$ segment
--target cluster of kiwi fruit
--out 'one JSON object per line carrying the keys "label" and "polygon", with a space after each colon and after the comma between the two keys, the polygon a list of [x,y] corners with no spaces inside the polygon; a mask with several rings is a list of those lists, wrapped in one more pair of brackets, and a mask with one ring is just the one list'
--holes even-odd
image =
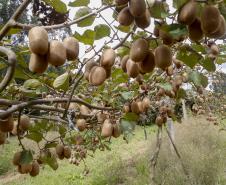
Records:
{"label": "cluster of kiwi fruit", "polygon": [[[12,134],[17,135],[17,127],[18,123],[16,122],[14,122],[13,115],[10,115],[3,119],[0,119],[0,144],[4,144],[6,139],[6,134],[7,132],[11,132]],[[26,115],[22,115],[20,119],[19,131],[21,131],[18,133],[21,133],[28,130],[28,129],[30,125],[30,118]]]}
{"label": "cluster of kiwi fruit", "polygon": [[159,109],[158,114],[156,118],[155,122],[157,126],[161,127],[167,122],[167,118],[170,117],[172,117],[173,111],[171,110],[173,109],[167,106],[161,106]]}
{"label": "cluster of kiwi fruit", "polygon": [[71,148],[67,146],[61,145],[63,144],[58,144],[55,148],[56,153],[59,159],[62,160],[65,158],[68,159],[71,157]]}
{"label": "cluster of kiwi fruit", "polygon": [[125,104],[123,107],[123,112],[127,113],[132,112],[138,114],[146,113],[150,107],[151,105],[150,99],[147,97],[145,97],[141,100],[134,100],[130,103]]}
{"label": "cluster of kiwi fruit", "polygon": [[38,175],[40,170],[40,167],[38,162],[34,160],[33,162],[29,163],[21,163],[22,153],[23,152],[16,152],[14,155],[13,160],[13,164],[18,167],[18,172],[22,174],[28,174],[29,172],[30,176],[34,177]]}
{"label": "cluster of kiwi fruit", "polygon": [[113,136],[114,138],[118,138],[121,134],[121,131],[119,123],[116,123],[112,124],[112,121],[109,119],[105,119],[102,125],[101,134],[101,135],[103,138],[107,138]]}
{"label": "cluster of kiwi fruit", "polygon": [[100,65],[99,63],[94,61],[95,60],[90,60],[86,63],[85,67],[84,78],[88,80],[91,85],[98,86],[103,84],[105,80],[111,76],[111,70],[113,65],[114,65],[116,57],[116,54],[114,50],[110,48],[103,50],[103,52],[100,61]]}
{"label": "cluster of kiwi fruit", "polygon": [[150,15],[149,11],[146,7],[146,4],[144,0],[115,0],[116,7],[116,11],[119,12],[118,15],[117,19],[120,24],[124,26],[130,26],[134,21],[136,25],[136,26],[142,28],[142,29],[147,28],[150,24],[151,20],[150,19]]}
{"label": "cluster of kiwi fruit", "polygon": [[218,125],[217,118],[217,117],[212,114],[214,113],[209,113],[206,119],[207,121],[211,122],[215,125]]}
{"label": "cluster of kiwi fruit", "polygon": [[29,30],[28,36],[29,40],[29,46],[31,53],[29,65],[29,69],[31,72],[38,73],[40,74],[45,72],[48,67],[48,64],[50,64],[57,67],[57,66],[61,66],[65,63],[66,59],[69,60],[74,60],[78,57],[79,53],[79,44],[77,40],[73,37],[68,37],[63,40],[63,42],[61,42],[57,40],[53,40],[49,42],[48,36],[48,32],[42,27],[36,26]]}
{"label": "cluster of kiwi fruit", "polygon": [[178,22],[182,24],[188,25],[189,37],[192,41],[200,41],[204,36],[204,35],[210,38],[219,38],[223,36],[225,34],[226,30],[226,23],[224,18],[217,7],[213,5],[205,5],[202,10],[201,13],[200,17],[198,17],[198,6],[196,1],[192,0],[190,0],[182,6],[182,7],[179,11],[178,18]]}
{"label": "cluster of kiwi fruit", "polygon": [[75,164],[77,167],[80,163],[82,159],[83,160],[85,157],[86,159],[87,154],[87,150],[83,147],[85,146],[75,146],[75,148],[73,154],[72,153],[70,160],[69,158],[69,162],[72,164]]}
{"label": "cluster of kiwi fruit", "polygon": [[140,39],[135,40],[132,44],[129,55],[126,55],[122,58],[121,63],[121,67],[123,71],[127,73],[129,77],[134,78],[136,78],[139,74],[143,74],[152,72],[153,71],[155,67],[157,67],[165,71],[172,63],[172,53],[170,48],[166,45],[160,45],[153,51],[149,50],[149,46],[148,42],[144,39],[142,38],[138,38]]}

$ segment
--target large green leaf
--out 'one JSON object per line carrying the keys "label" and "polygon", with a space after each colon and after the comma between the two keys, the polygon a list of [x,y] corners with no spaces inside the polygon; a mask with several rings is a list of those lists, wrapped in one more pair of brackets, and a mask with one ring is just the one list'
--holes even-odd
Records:
{"label": "large green leaf", "polygon": [[186,0],[173,0],[173,7],[177,9],[179,9],[188,1]]}
{"label": "large green leaf", "polygon": [[39,80],[35,79],[29,79],[25,81],[23,87],[26,89],[35,89],[39,88],[42,84]]}
{"label": "large green leaf", "polygon": [[56,78],[53,83],[53,87],[57,89],[67,91],[69,87],[69,75],[68,73],[64,73],[64,74]]}
{"label": "large green leaf", "polygon": [[190,67],[192,68],[198,63],[200,59],[198,55],[197,54],[186,51],[179,51],[177,54],[177,59],[178,59],[184,62],[184,64],[185,64]]}
{"label": "large green leaf", "polygon": [[166,91],[171,91],[172,89],[172,85],[170,83],[166,82],[167,83],[161,83],[158,85]]}
{"label": "large green leaf", "polygon": [[87,45],[93,45],[96,35],[96,33],[92,30],[87,30],[82,34],[84,35],[81,35],[77,32],[75,32],[74,37],[80,41],[81,42]]}
{"label": "large green leaf", "polygon": [[[74,18],[75,20],[80,18],[88,14],[92,13],[92,10],[91,9],[87,7],[82,7],[84,8],[80,8],[76,13]],[[77,26],[82,27],[86,27],[92,25],[95,19],[95,18],[94,14],[93,16],[88,17],[85,19],[77,23]]]}
{"label": "large green leaf", "polygon": [[188,77],[190,82],[194,82],[192,83],[196,86],[203,86],[204,88],[207,87],[208,83],[208,78],[201,73],[196,71],[192,71],[191,74],[190,72]]}
{"label": "large green leaf", "polygon": [[127,114],[123,115],[123,119],[129,121],[138,121],[139,120],[139,116],[135,113],[129,112],[130,113],[125,113]]}
{"label": "large green leaf", "polygon": [[41,141],[42,141],[43,136],[41,135],[43,134],[37,131],[35,132],[30,132],[30,133],[26,135],[26,138],[30,139],[38,143]]}
{"label": "large green leaf", "polygon": [[159,19],[163,19],[167,17],[168,15],[169,6],[168,5],[166,2],[155,1],[154,5],[151,7],[149,7],[149,11],[150,11],[152,17]]}
{"label": "large green leaf", "polygon": [[62,13],[67,13],[67,7],[65,3],[60,0],[42,0],[45,2],[49,5],[53,7],[57,12]]}
{"label": "large green leaf", "polygon": [[100,24],[96,26],[95,25],[94,31],[96,32],[95,37],[96,40],[98,40],[105,37],[110,36],[111,30],[112,29],[108,28],[110,27],[104,24]]}
{"label": "large green leaf", "polygon": [[69,2],[68,6],[75,7],[83,6],[87,6],[90,2],[90,0],[74,0],[76,1]]}
{"label": "large green leaf", "polygon": [[216,66],[213,60],[209,58],[206,58],[202,60],[201,59],[200,63],[207,71],[212,72],[216,71]]}

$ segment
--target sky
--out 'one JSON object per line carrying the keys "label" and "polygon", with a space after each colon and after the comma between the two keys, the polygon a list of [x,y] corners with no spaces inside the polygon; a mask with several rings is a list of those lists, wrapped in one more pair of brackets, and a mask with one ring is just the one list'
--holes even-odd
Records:
{"label": "sky", "polygon": [[[71,27],[73,31],[78,31],[76,32],[82,33],[87,29],[93,29],[96,25],[101,24],[106,24],[103,19],[99,18],[97,19],[95,19],[95,21],[93,25],[92,26],[83,28],[77,27],[77,25],[74,25]],[[90,52],[86,54],[85,51],[91,46],[86,46],[82,44],[80,44],[80,53],[79,57],[82,58],[88,58],[94,54],[91,52]],[[113,20],[112,16],[113,12],[112,10],[108,9],[104,11],[100,14],[107,20]],[[89,8],[99,8],[101,5],[101,0],[90,0]],[[69,18],[73,20],[76,12],[79,8],[77,8],[67,7],[72,10],[70,10]],[[102,46],[104,41],[107,39],[105,38],[102,39],[98,41],[95,41],[95,46],[96,50]],[[218,66],[217,65],[217,70],[220,70],[225,72],[226,74],[226,62],[225,64]],[[154,28],[154,21],[155,20],[151,19],[151,25],[146,29],[152,31]],[[172,0],[166,0],[166,1],[172,8]],[[64,4],[68,4],[69,2],[73,2],[73,0],[62,0],[66,3]],[[119,37],[122,38],[126,35],[125,34],[120,32]],[[116,20],[113,25],[117,26],[119,25]],[[153,0],[148,0],[149,2],[153,2]],[[175,10],[174,9],[170,9],[171,12]],[[112,45],[116,44],[118,43],[114,43]]]}

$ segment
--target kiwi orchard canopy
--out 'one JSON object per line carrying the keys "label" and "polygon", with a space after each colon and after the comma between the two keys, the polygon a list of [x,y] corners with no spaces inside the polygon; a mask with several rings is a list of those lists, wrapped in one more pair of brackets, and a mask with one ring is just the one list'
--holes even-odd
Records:
{"label": "kiwi orchard canopy", "polygon": [[[182,100],[186,101],[193,114],[206,114],[209,122],[217,125],[218,121],[214,115],[221,117],[225,116],[226,100],[225,94],[215,94],[206,88],[216,72],[216,66],[225,63],[225,47],[224,43],[226,28],[225,22],[226,6],[224,2],[208,3],[201,1],[173,1],[173,3],[147,0],[81,1],[77,0],[68,2],[64,1],[38,1],[24,0],[0,31],[0,50],[1,54],[0,63],[1,79],[0,88],[0,145],[5,144],[7,132],[16,135],[22,149],[16,152],[13,158],[13,163],[21,174],[39,175],[40,165],[48,165],[55,171],[58,167],[58,160],[68,159],[70,163],[78,165],[85,159],[90,152],[107,149],[109,141],[122,135],[126,141],[136,125],[154,125],[158,128],[156,150],[151,160],[153,173],[160,148],[163,128],[165,128],[177,156],[182,159],[172,137],[166,126],[167,118],[180,122],[182,117]],[[21,15],[29,7],[41,24],[23,24],[18,21]],[[27,34],[28,41],[26,45],[13,45],[11,41],[12,35],[19,36],[20,32]],[[35,152],[24,144],[24,138],[34,141],[40,150]],[[56,131],[58,136],[47,142],[45,133]],[[218,102],[220,95],[221,106],[217,106],[213,109],[209,109],[209,105]],[[187,176],[189,175],[181,159],[183,168]],[[187,84],[191,86],[189,90],[184,88]],[[44,17],[40,17],[38,13],[43,13]],[[73,13],[74,19],[68,19]],[[40,147],[39,142],[45,143]],[[44,11],[49,8],[53,11]],[[171,103],[165,103],[165,99]]]}

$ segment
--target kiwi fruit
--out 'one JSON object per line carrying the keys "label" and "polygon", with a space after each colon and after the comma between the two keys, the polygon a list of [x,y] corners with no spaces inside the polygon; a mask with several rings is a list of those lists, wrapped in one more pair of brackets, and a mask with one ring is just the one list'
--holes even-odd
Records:
{"label": "kiwi fruit", "polygon": [[188,2],[184,5],[183,6],[180,10],[178,16],[178,22],[182,24],[190,25],[195,20],[197,13],[197,3],[194,1],[190,1]]}
{"label": "kiwi fruit", "polygon": [[118,138],[121,134],[121,132],[120,125],[118,123],[113,125],[113,130],[112,135],[114,138]]}
{"label": "kiwi fruit", "polygon": [[182,76],[181,75],[177,75],[174,79],[174,81],[177,86],[181,86],[183,82]]}
{"label": "kiwi fruit", "polygon": [[127,72],[126,66],[127,62],[129,59],[129,55],[125,55],[121,60],[121,67],[124,72]]}
{"label": "kiwi fruit", "polygon": [[188,26],[189,37],[191,40],[197,42],[195,41],[200,41],[203,37],[204,36],[201,26],[201,22],[197,17],[193,22],[193,23]]}
{"label": "kiwi fruit", "polygon": [[118,15],[117,20],[120,24],[121,25],[125,26],[129,26],[133,23],[134,19],[134,18],[131,14],[129,10],[129,7],[126,7],[122,9]]}
{"label": "kiwi fruit", "polygon": [[68,159],[71,157],[71,151],[70,147],[66,146],[65,145],[63,152],[65,158]]}
{"label": "kiwi fruit", "polygon": [[29,64],[29,69],[31,72],[41,74],[45,72],[48,67],[48,63],[46,59],[46,56],[44,55],[39,55],[32,53],[31,52]]}
{"label": "kiwi fruit", "polygon": [[166,72],[168,76],[172,76],[174,71],[173,65],[169,65],[171,66],[167,67]]}
{"label": "kiwi fruit", "polygon": [[32,164],[22,164],[18,166],[20,168],[19,172],[22,174],[30,173],[32,169]]}
{"label": "kiwi fruit", "polygon": [[135,23],[138,27],[143,29],[147,28],[150,24],[151,20],[150,17],[150,13],[148,9],[146,9],[145,13],[139,17],[136,17],[135,19]]}
{"label": "kiwi fruit", "polygon": [[140,109],[138,103],[135,101],[134,100],[131,104],[131,111],[134,113],[139,114],[140,113]]}
{"label": "kiwi fruit", "polygon": [[130,0],[129,3],[129,9],[131,14],[135,17],[139,17],[143,15],[146,10],[146,4],[144,0]]}
{"label": "kiwi fruit", "polygon": [[89,80],[89,76],[90,72],[86,71],[85,70],[84,77],[88,82]]}
{"label": "kiwi fruit", "polygon": [[215,6],[211,5],[206,5],[203,9],[201,13],[201,23],[202,29],[205,34],[210,34],[216,32],[218,27],[220,26],[221,20],[220,15],[220,11]]}
{"label": "kiwi fruit", "polygon": [[160,97],[165,95],[165,90],[162,88],[161,87],[158,91],[157,96],[161,96]]}
{"label": "kiwi fruit", "polygon": [[14,155],[13,160],[12,161],[15,166],[16,166],[20,165],[21,155],[23,153],[19,152],[16,152]]}
{"label": "kiwi fruit", "polygon": [[108,137],[112,136],[113,130],[113,126],[110,121],[109,119],[106,119],[103,124],[102,126],[101,135],[101,136],[105,138]]}
{"label": "kiwi fruit", "polygon": [[162,39],[163,43],[163,44],[168,45],[172,45],[174,41],[173,37],[168,33],[166,31],[159,29],[159,37]]}
{"label": "kiwi fruit", "polygon": [[210,47],[210,53],[215,56],[217,56],[219,53],[219,49],[217,45],[216,44],[212,44]]}
{"label": "kiwi fruit", "polygon": [[150,108],[151,104],[151,102],[149,98],[146,97],[142,100],[143,104],[144,111],[145,111],[149,110],[147,109]]}
{"label": "kiwi fruit", "polygon": [[11,115],[6,118],[0,119],[0,131],[5,132],[11,132],[13,129],[14,125],[14,121],[12,115]]}
{"label": "kiwi fruit", "polygon": [[79,42],[73,37],[67,37],[63,40],[63,44],[66,49],[66,55],[68,60],[74,60],[78,57],[79,53]]}
{"label": "kiwi fruit", "polygon": [[85,66],[85,72],[90,72],[91,70],[94,66],[98,66],[97,62],[96,62],[92,59],[88,61]]}
{"label": "kiwi fruit", "polygon": [[157,116],[155,122],[159,127],[163,127],[162,126],[164,122],[163,118],[161,116]]}
{"label": "kiwi fruit", "polygon": [[139,74],[139,68],[137,64],[137,63],[134,62],[130,59],[129,59],[126,64],[126,68],[128,76],[132,78],[136,78]]}
{"label": "kiwi fruit", "polygon": [[103,84],[107,77],[106,70],[102,67],[96,66],[98,67],[93,67],[90,72],[89,76],[89,80],[90,84],[95,85],[93,86],[98,86]]}
{"label": "kiwi fruit", "polygon": [[140,74],[136,77],[136,81],[141,85],[143,82],[143,76],[144,75]]}
{"label": "kiwi fruit", "polygon": [[219,38],[225,35],[226,31],[226,23],[224,18],[221,14],[220,17],[220,24],[216,31],[210,34],[207,33],[206,36],[212,38]]}
{"label": "kiwi fruit", "polygon": [[144,60],[148,52],[148,50],[149,46],[147,41],[144,39],[140,38],[133,42],[133,43],[130,50],[130,59],[131,59],[135,62],[140,62]]}
{"label": "kiwi fruit", "polygon": [[30,126],[30,118],[26,115],[22,115],[20,119],[20,123],[19,128],[23,131],[27,131]]}
{"label": "kiwi fruit", "polygon": [[89,115],[91,113],[90,109],[86,106],[85,105],[81,105],[79,109],[80,109],[80,113],[83,115]]}
{"label": "kiwi fruit", "polygon": [[137,103],[139,110],[140,114],[141,113],[145,112],[144,105],[143,107],[143,102],[142,101],[138,101]]}
{"label": "kiwi fruit", "polygon": [[55,148],[56,153],[59,158],[61,159],[61,156],[64,156],[64,146],[62,144],[58,144]]}
{"label": "kiwi fruit", "polygon": [[78,129],[78,130],[82,132],[83,131],[86,129],[86,120],[84,119],[79,119],[76,121],[76,125]]}
{"label": "kiwi fruit", "polygon": [[130,112],[130,106],[128,105],[124,105],[123,107],[123,111],[126,113]]}
{"label": "kiwi fruit", "polygon": [[39,165],[37,161],[34,161],[32,164],[32,170],[30,172],[30,176],[34,177],[38,175],[40,170]]}
{"label": "kiwi fruit", "polygon": [[155,67],[155,57],[152,51],[150,50],[149,50],[147,55],[143,61],[138,63],[137,62],[140,72],[143,73],[149,73],[153,71]]}
{"label": "kiwi fruit", "polygon": [[4,144],[6,140],[6,134],[0,131],[0,145]]}
{"label": "kiwi fruit", "polygon": [[155,50],[155,63],[157,67],[163,70],[164,70],[172,64],[172,53],[169,47],[165,45],[162,45],[158,46]]}
{"label": "kiwi fruit", "polygon": [[116,6],[121,6],[126,4],[130,1],[128,0],[114,0]]}
{"label": "kiwi fruit", "polygon": [[39,55],[43,55],[47,54],[49,47],[48,38],[48,34],[46,30],[44,28],[40,27],[36,26],[38,27],[34,27],[31,29],[30,30],[28,34],[29,42],[29,47],[32,52]]}
{"label": "kiwi fruit", "polygon": [[54,66],[60,66],[64,64],[66,60],[66,50],[62,42],[55,40],[54,40],[50,42],[48,56],[47,54],[47,59],[48,63],[49,63]]}
{"label": "kiwi fruit", "polygon": [[97,115],[97,119],[99,123],[103,123],[107,118],[106,114],[99,112]]}
{"label": "kiwi fruit", "polygon": [[111,68],[114,64],[116,56],[116,54],[114,50],[110,48],[111,49],[108,49],[104,50],[102,55],[100,63],[101,63],[101,66],[107,69]]}

